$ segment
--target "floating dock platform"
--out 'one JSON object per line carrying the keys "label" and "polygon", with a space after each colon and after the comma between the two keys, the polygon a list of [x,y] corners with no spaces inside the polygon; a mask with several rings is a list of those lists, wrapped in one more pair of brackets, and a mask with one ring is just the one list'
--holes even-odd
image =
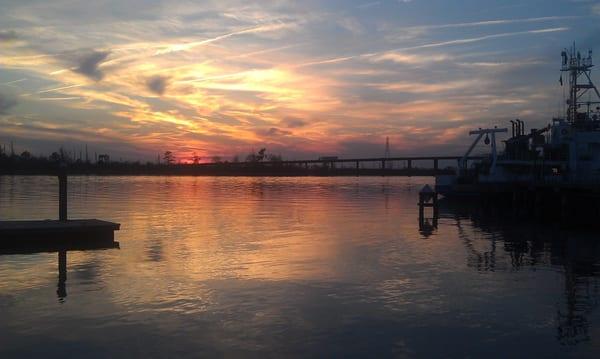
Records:
{"label": "floating dock platform", "polygon": [[120,230],[120,224],[96,219],[76,220],[0,221],[0,254],[12,251],[19,253],[27,252],[28,247],[43,251],[56,251],[66,249],[92,249],[100,245],[105,248],[117,248],[119,243],[114,241],[114,231]]}
{"label": "floating dock platform", "polygon": [[34,220],[0,221],[0,254],[9,254],[79,250],[102,248],[119,248],[119,243],[114,241],[114,231],[120,230],[120,224],[96,219],[81,219],[71,220],[67,219],[67,175],[64,166],[58,175],[59,185],[59,220]]}

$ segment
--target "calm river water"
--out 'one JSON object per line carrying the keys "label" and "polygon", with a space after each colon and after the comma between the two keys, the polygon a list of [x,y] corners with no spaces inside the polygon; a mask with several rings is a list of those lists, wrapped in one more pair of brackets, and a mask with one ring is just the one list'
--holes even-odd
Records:
{"label": "calm river water", "polygon": [[[58,254],[0,255],[0,357],[104,357],[109,356],[188,357],[367,357],[600,357],[600,239],[593,231],[560,229],[551,226],[528,225],[517,219],[445,203],[437,228],[419,229],[417,204],[418,190],[432,178],[236,178],[192,177],[74,177],[69,179],[69,214],[71,218],[98,218],[122,223],[122,230],[115,234],[121,249],[68,252],[66,288],[58,290]],[[52,177],[0,177],[0,220],[57,218],[57,180]]]}

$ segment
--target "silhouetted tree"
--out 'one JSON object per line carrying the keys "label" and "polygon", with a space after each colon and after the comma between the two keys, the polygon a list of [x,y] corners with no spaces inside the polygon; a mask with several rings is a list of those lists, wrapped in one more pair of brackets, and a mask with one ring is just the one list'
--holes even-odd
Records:
{"label": "silhouetted tree", "polygon": [[68,152],[69,151],[65,150],[62,146],[61,148],[60,146],[58,154],[59,156],[59,161],[67,163],[70,163],[71,161],[71,157]]}
{"label": "silhouetted tree", "polygon": [[174,163],[176,159],[174,155],[171,151],[165,151],[163,155],[163,159],[166,164],[170,165]]}
{"label": "silhouetted tree", "polygon": [[194,164],[199,164],[199,163],[201,159],[200,155],[199,157],[194,151],[192,158],[193,165]]}
{"label": "silhouetted tree", "polygon": [[215,163],[221,163],[222,161],[221,157],[219,156],[213,156],[211,159],[212,162]]}
{"label": "silhouetted tree", "polygon": [[262,148],[256,153],[253,152],[249,154],[246,158],[246,162],[250,162],[255,163],[263,161],[265,158],[266,152],[266,148]]}
{"label": "silhouetted tree", "polygon": [[59,153],[58,152],[54,152],[50,155],[49,160],[52,162],[56,162],[54,163],[60,162],[61,158]]}
{"label": "silhouetted tree", "polygon": [[31,158],[32,157],[30,152],[26,150],[22,152],[20,156],[22,158],[20,159],[26,160],[30,160]]}

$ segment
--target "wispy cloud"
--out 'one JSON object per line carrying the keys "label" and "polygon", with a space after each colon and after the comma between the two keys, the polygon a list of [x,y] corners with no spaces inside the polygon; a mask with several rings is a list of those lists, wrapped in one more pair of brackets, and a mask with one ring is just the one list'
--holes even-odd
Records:
{"label": "wispy cloud", "polygon": [[0,31],[0,42],[6,41],[10,41],[18,39],[18,36],[16,32],[12,30],[7,30],[9,31]]}
{"label": "wispy cloud", "polygon": [[460,81],[429,83],[419,83],[406,81],[404,82],[368,84],[368,86],[379,89],[379,90],[419,94],[426,93],[438,93],[456,90],[469,87],[475,85],[477,85],[478,81],[468,80],[460,80]]}
{"label": "wispy cloud", "polygon": [[0,115],[5,115],[10,109],[14,107],[17,103],[16,99],[12,96],[7,94],[1,93],[0,94]]}
{"label": "wispy cloud", "polygon": [[381,5],[381,1],[371,1],[373,2],[364,3],[357,6],[358,9],[367,9],[373,7],[375,7]]}

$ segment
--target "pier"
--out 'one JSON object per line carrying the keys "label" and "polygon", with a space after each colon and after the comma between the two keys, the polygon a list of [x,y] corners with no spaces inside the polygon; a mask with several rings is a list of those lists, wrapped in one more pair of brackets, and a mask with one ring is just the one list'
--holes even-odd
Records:
{"label": "pier", "polygon": [[70,249],[87,249],[98,245],[114,247],[114,231],[120,230],[120,224],[96,219],[83,219],[69,220],[67,209],[67,172],[63,170],[58,174],[59,186],[59,220],[32,220],[0,221],[0,254],[23,253],[41,251],[54,251]]}

